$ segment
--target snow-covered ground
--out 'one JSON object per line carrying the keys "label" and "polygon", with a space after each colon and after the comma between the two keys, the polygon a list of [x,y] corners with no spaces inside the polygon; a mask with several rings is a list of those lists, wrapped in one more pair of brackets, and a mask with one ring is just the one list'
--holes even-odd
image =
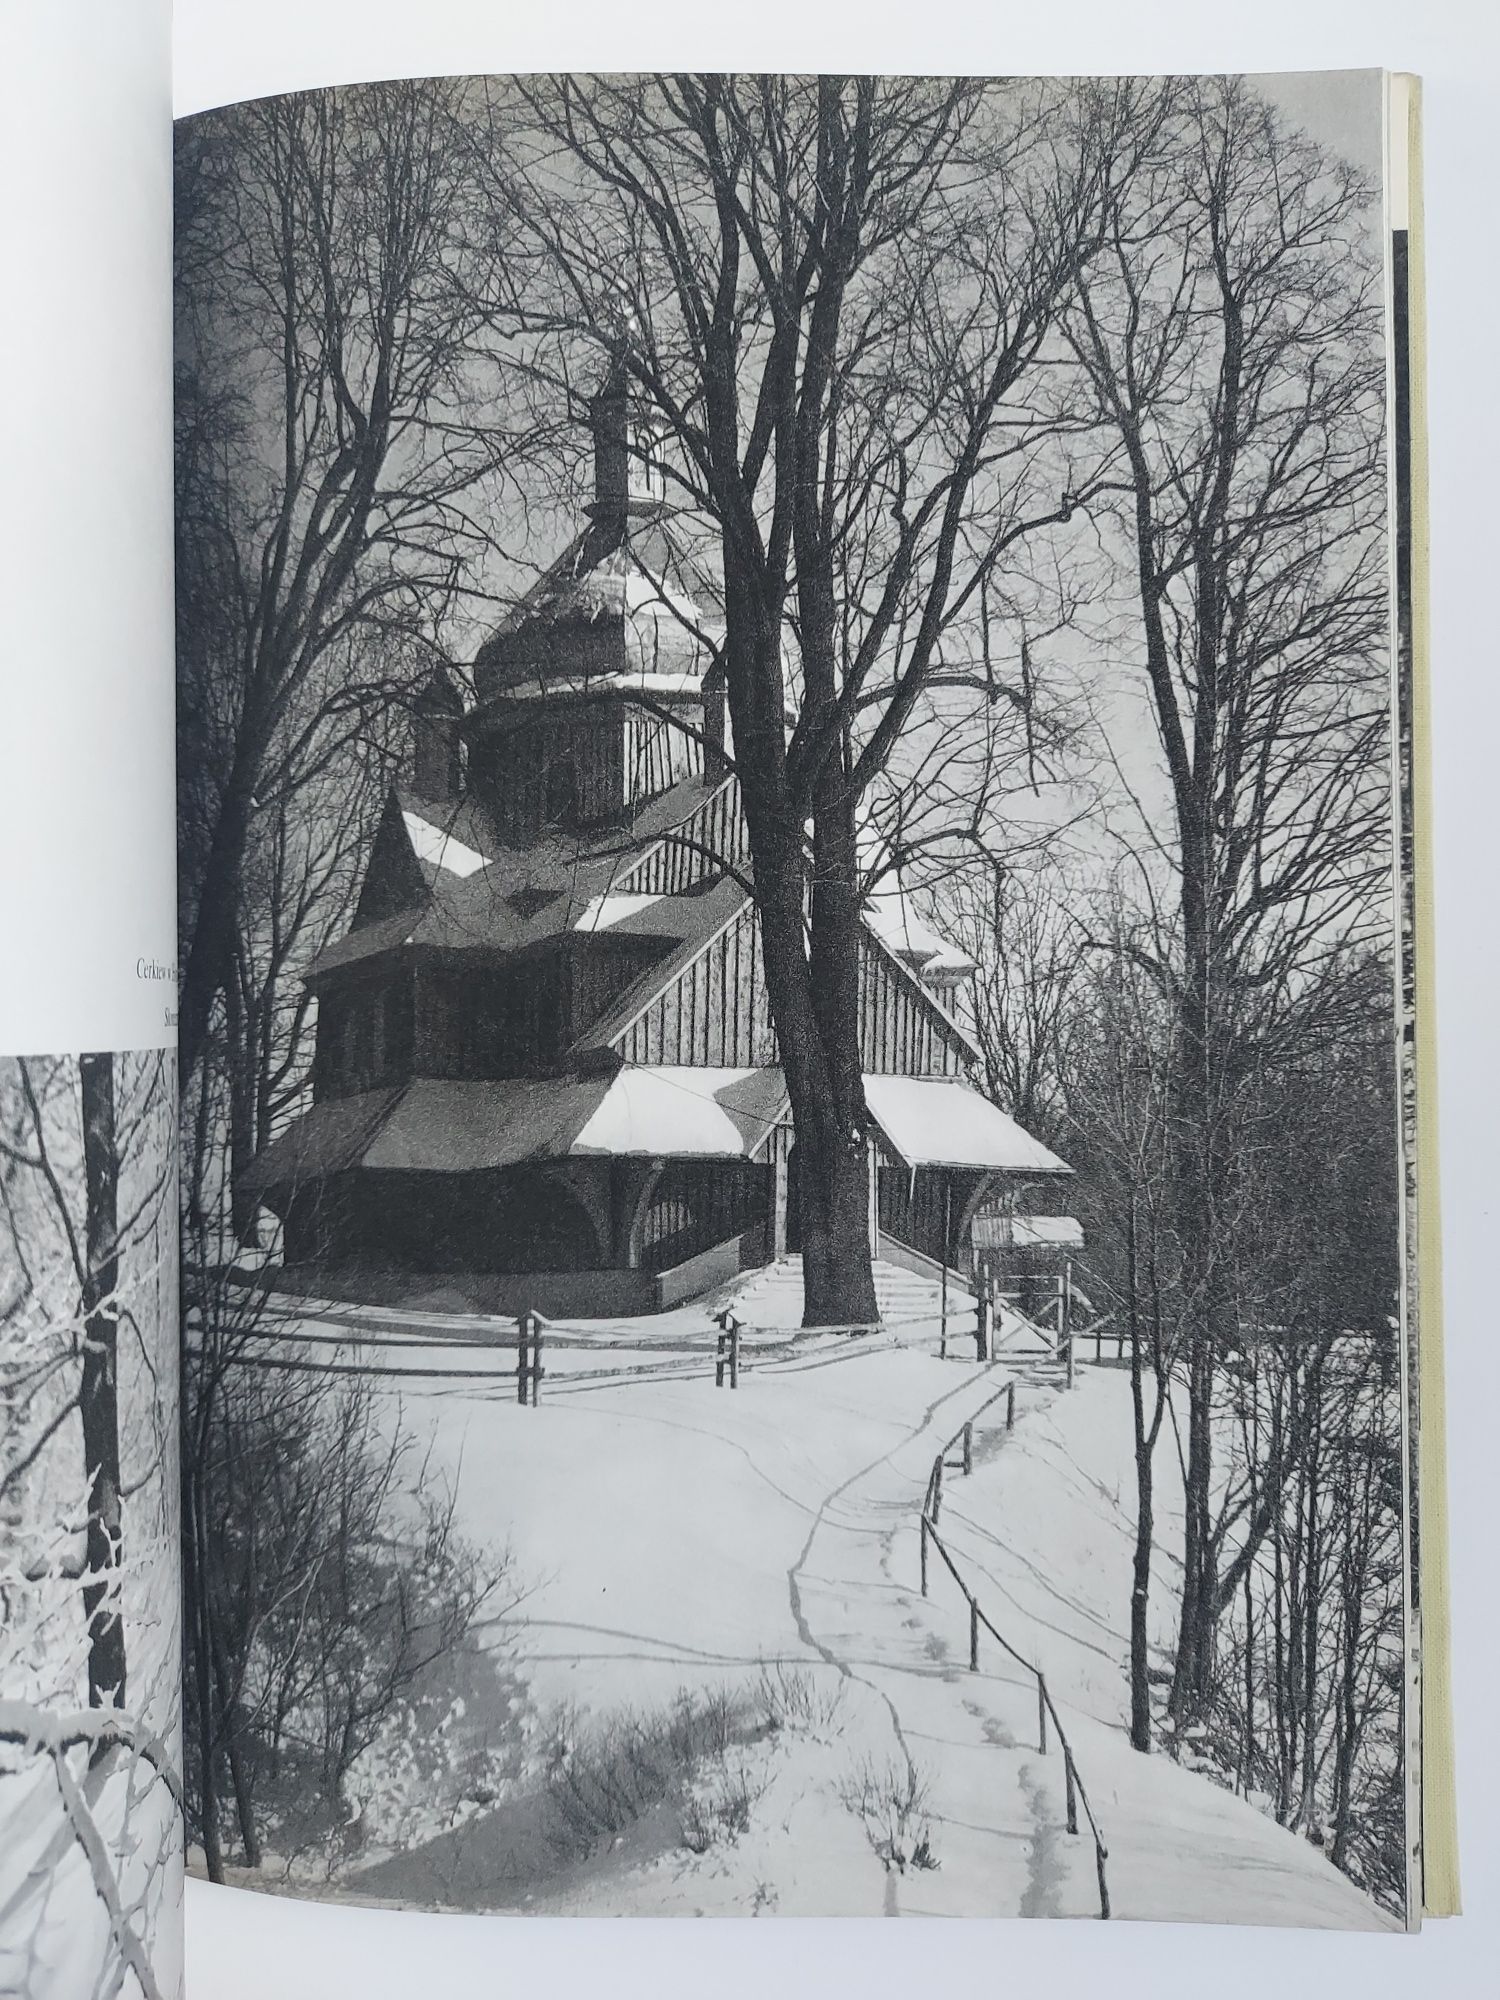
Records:
{"label": "snow-covered ground", "polygon": [[[1313,1847],[1188,1768],[1129,1750],[1125,1662],[1133,1495],[1127,1379],[1115,1370],[1082,1368],[1071,1393],[1021,1383],[1014,1431],[1005,1431],[1006,1364],[937,1359],[927,1339],[830,1340],[748,1353],[738,1392],[715,1389],[711,1351],[661,1354],[670,1329],[653,1322],[613,1330],[610,1372],[560,1346],[538,1408],[521,1408],[509,1383],[455,1374],[393,1376],[387,1395],[454,1489],[465,1535],[511,1552],[525,1600],[489,1620],[483,1638],[508,1664],[491,1717],[469,1697],[462,1730],[523,1733],[540,1760],[622,1712],[663,1714],[681,1694],[748,1696],[774,1661],[805,1697],[773,1732],[758,1726],[699,1776],[706,1816],[731,1791],[739,1808],[698,1854],[683,1845],[680,1806],[664,1807],[561,1874],[541,1835],[534,1793],[520,1791],[345,1883],[361,1896],[600,1914],[1099,1915],[1093,1843],[1065,1832],[1062,1755],[1038,1751],[1035,1683],[988,1639],[971,1673],[965,1600],[935,1558],[929,1599],[919,1594],[919,1508],[934,1456],[977,1410],[973,1476],[947,1475],[941,1529],[989,1618],[1046,1676],[1109,1847],[1108,1876],[1115,1917],[1381,1928],[1390,1921]],[[876,1851],[914,1778],[921,1793],[894,1832],[905,1856],[925,1830],[934,1867],[889,1868]],[[364,1358],[409,1366],[405,1350],[364,1348]]]}

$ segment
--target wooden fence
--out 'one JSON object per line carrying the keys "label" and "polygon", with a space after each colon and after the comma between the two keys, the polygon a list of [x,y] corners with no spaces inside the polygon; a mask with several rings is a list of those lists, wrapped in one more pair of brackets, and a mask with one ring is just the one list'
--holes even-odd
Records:
{"label": "wooden fence", "polygon": [[542,1358],[544,1318],[536,1311],[523,1311],[518,1320],[517,1400],[523,1406],[537,1406],[544,1371]]}
{"label": "wooden fence", "polygon": [[948,1359],[950,1337],[975,1340],[975,1360],[989,1362],[993,1352],[994,1302],[988,1297],[981,1297],[972,1312],[965,1311],[963,1317],[973,1317],[976,1325],[971,1329],[949,1324],[958,1318],[958,1310],[863,1322],[833,1323],[787,1329],[760,1327],[742,1321],[728,1308],[714,1315],[719,1328],[715,1353],[715,1379],[717,1387],[724,1387],[727,1374],[730,1388],[738,1388],[741,1337],[745,1334],[760,1335],[782,1332],[788,1342],[828,1335],[865,1336],[906,1331],[938,1325],[939,1358]]}
{"label": "wooden fence", "polygon": [[[1042,1670],[1017,1650],[984,1612],[939,1532],[945,1469],[972,1472],[974,1421],[1002,1397],[1006,1399],[1006,1429],[1013,1428],[1015,1383],[1011,1382],[977,1410],[935,1458],[925,1493],[920,1518],[920,1581],[923,1598],[929,1595],[929,1545],[936,1549],[968,1604],[970,1635],[970,1671],[979,1671],[981,1627],[1024,1672],[1033,1676],[1037,1686],[1039,1752],[1047,1754],[1049,1717],[1064,1761],[1066,1831],[1078,1835],[1080,1805],[1088,1823],[1094,1844],[1101,1919],[1109,1919],[1111,1912],[1107,1875],[1108,1848],[1089,1801],[1071,1747]],[[961,1454],[955,1465],[949,1455],[957,1446]]]}

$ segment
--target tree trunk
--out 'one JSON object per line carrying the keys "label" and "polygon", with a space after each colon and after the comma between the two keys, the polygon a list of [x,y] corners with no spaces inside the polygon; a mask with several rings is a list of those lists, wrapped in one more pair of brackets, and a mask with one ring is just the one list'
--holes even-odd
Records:
{"label": "tree trunk", "polygon": [[807,898],[804,836],[788,804],[778,616],[756,603],[726,542],[726,589],[731,649],[754,645],[755,662],[736,664],[728,676],[736,760],[753,862],[767,996],[790,1100],[797,1148],[806,1325],[869,1323],[877,1319],[869,1233],[867,1127],[858,1039],[859,950],[862,925],[855,868],[852,812],[844,795],[819,800],[813,847],[821,879]]}
{"label": "tree trunk", "polygon": [[247,1017],[239,985],[239,967],[237,962],[224,986],[225,1043],[224,1064],[228,1083],[230,1206],[231,1229],[236,1245],[257,1247],[256,1217],[259,1209],[259,1195],[248,1189],[245,1182],[257,1152],[255,1023]]}
{"label": "tree trunk", "polygon": [[208,1879],[216,1884],[225,1881],[218,1823],[217,1738],[213,1713],[210,1629],[213,1611],[208,1601],[199,1479],[185,1468],[183,1537],[185,1616],[190,1637],[193,1701],[197,1730],[199,1761],[200,1836]]}
{"label": "tree trunk", "polygon": [[869,1149],[859,1032],[859,983],[862,918],[854,811],[848,787],[847,743],[820,783],[814,822],[809,964],[814,1015],[829,1082],[826,1106],[808,1107],[815,1135],[803,1158],[805,1324],[874,1322],[879,1317],[873,1279],[869,1213]]}
{"label": "tree trunk", "polygon": [[219,1689],[219,1710],[238,1822],[247,1866],[252,1869],[260,1869],[262,1854],[254,1814],[252,1790],[244,1761],[240,1719],[240,1705],[217,1623],[210,1620],[210,1629],[214,1677]]}
{"label": "tree trunk", "polygon": [[117,1195],[119,1165],[114,1096],[114,1057],[108,1054],[83,1054],[80,1065],[86,1212],[87,1275],[84,1290],[84,1332],[80,1400],[87,1499],[86,1568],[83,1602],[88,1640],[88,1698],[90,1707],[123,1707],[126,1693],[126,1648],[121,1599],[122,1532],[118,1392],[118,1274]]}
{"label": "tree trunk", "polygon": [[1183,1587],[1171,1702],[1172,1713],[1180,1725],[1200,1720],[1208,1706],[1213,1680],[1218,1608],[1212,1522],[1212,1406],[1220,1336],[1227,1317],[1220,1195],[1222,1145],[1217,1135],[1223,1087],[1217,1018],[1219,986],[1206,915],[1209,892],[1208,833],[1199,829],[1198,838],[1184,841],[1182,902],[1185,940],[1185,974],[1176,1016],[1181,1048],[1181,1072],[1174,1124],[1175,1174],[1184,1286],[1194,1317],[1187,1348],[1188,1408]]}
{"label": "tree trunk", "polygon": [[251,820],[255,782],[261,747],[258,728],[247,715],[216,821],[188,937],[179,993],[179,1065],[182,1078],[192,1077],[205,1051],[215,999],[233,976],[240,876]]}
{"label": "tree trunk", "polygon": [[1137,1497],[1137,1522],[1134,1548],[1130,1620],[1131,1745],[1145,1754],[1152,1748],[1152,1719],[1150,1695],[1148,1615],[1154,1520],[1153,1437],[1149,1435],[1145,1420],[1134,1193],[1128,1225],[1128,1276],[1131,1343],[1131,1381]]}

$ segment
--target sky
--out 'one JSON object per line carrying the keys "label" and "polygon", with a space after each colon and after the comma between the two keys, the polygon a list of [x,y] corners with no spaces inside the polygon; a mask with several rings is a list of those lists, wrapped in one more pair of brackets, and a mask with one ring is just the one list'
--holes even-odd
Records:
{"label": "sky", "polygon": [[1320,144],[1337,153],[1377,181],[1381,177],[1383,150],[1383,75],[1378,69],[1253,74],[1248,79],[1255,89],[1278,105],[1292,121]]}

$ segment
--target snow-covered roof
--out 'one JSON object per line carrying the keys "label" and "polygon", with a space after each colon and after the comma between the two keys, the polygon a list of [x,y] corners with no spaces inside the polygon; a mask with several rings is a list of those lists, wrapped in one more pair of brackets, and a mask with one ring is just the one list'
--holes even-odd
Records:
{"label": "snow-covered roof", "polygon": [[417,859],[461,878],[468,876],[490,865],[488,857],[430,820],[411,810],[403,810],[402,818]]}
{"label": "snow-covered roof", "polygon": [[435,806],[396,792],[399,820],[425,882],[425,900],[359,924],[319,954],[305,976],[314,981],[339,968],[409,945],[454,951],[510,952],[577,929],[659,935],[670,940],[697,934],[710,915],[701,896],[647,898],[615,892],[612,885],[651,844],[691,817],[714,788],[700,777],[691,777],[670,788],[638,813],[626,852],[618,828],[582,834],[554,833],[521,848],[506,846],[485,828],[482,816],[463,805]]}
{"label": "snow-covered roof", "polygon": [[531,678],[514,680],[505,689],[506,702],[553,701],[562,697],[643,694],[661,700],[698,694],[702,686],[701,674],[693,672],[676,672],[627,667],[602,673],[549,674],[539,667]]}
{"label": "snow-covered roof", "polygon": [[477,654],[475,676],[481,705],[533,692],[539,682],[547,693],[569,692],[579,676],[580,646],[587,662],[584,677],[590,692],[625,677],[635,686],[644,679],[676,681],[676,692],[696,692],[722,638],[723,624],[717,589],[681,541],[667,517],[658,514],[641,521],[597,519],[581,531],[499,625]]}
{"label": "snow-covered roof", "polygon": [[1076,1218],[1067,1216],[981,1215],[974,1218],[972,1232],[974,1246],[979,1249],[1047,1247],[1051,1248],[1080,1249],[1084,1242],[1083,1224]]}
{"label": "snow-covered roof", "polygon": [[779,1119],[788,1099],[780,1070],[661,1066],[626,1066],[615,1076],[602,1103],[568,1148],[573,1155],[602,1154],[618,1157],[751,1157]]}
{"label": "snow-covered roof", "polygon": [[947,986],[969,976],[976,970],[976,961],[916,915],[908,894],[898,886],[875,890],[866,901],[865,916],[868,926],[890,949],[911,965],[925,983]]}
{"label": "snow-covered roof", "polygon": [[661,1158],[750,1158],[785,1111],[786,1089],[779,1069],[626,1066],[613,1074],[543,1079],[416,1079],[399,1090],[377,1091],[317,1106],[262,1153],[254,1168],[254,1185],[268,1189],[358,1166],[378,1171],[458,1173],[494,1170],[527,1162],[580,1157]]}
{"label": "snow-covered roof", "polygon": [[865,1075],[865,1092],[868,1109],[892,1148],[908,1166],[968,1167],[1018,1173],[1071,1174],[1073,1170],[1015,1121],[967,1085],[951,1078]]}
{"label": "snow-covered roof", "polygon": [[573,927],[579,932],[592,932],[610,929],[650,908],[663,899],[659,893],[605,892],[591,898]]}

